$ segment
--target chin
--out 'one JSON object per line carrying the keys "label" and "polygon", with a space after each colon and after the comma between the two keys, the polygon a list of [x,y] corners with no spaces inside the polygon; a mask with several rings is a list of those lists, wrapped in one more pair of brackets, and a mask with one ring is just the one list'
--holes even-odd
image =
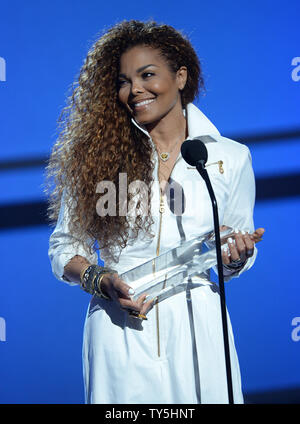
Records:
{"label": "chin", "polygon": [[139,123],[142,125],[151,125],[155,124],[161,120],[165,115],[158,115],[143,113],[133,114],[134,119]]}
{"label": "chin", "polygon": [[131,115],[133,116],[137,123],[144,125],[150,124],[156,121],[156,119],[148,116],[148,117],[142,114],[135,114]]}
{"label": "chin", "polygon": [[152,120],[148,118],[148,119],[144,117],[138,117],[137,115],[133,115],[135,120],[139,123],[144,125],[149,124],[153,122]]}

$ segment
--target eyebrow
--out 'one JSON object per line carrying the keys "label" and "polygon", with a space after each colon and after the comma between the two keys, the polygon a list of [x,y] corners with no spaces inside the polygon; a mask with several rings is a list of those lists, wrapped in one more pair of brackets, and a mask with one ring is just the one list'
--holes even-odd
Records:
{"label": "eyebrow", "polygon": [[[149,64],[144,66],[143,66],[137,69],[136,72],[139,73],[146,69],[147,68],[151,66],[158,67],[157,65],[153,64]],[[119,77],[122,77],[126,78],[126,75],[124,74],[119,74]]]}

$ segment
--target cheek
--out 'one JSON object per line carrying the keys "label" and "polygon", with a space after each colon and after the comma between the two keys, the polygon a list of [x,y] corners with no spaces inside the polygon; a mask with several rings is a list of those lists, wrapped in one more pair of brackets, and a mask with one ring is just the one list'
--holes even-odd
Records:
{"label": "cheek", "polygon": [[125,97],[124,92],[123,90],[119,90],[118,95],[119,100],[121,103],[125,103],[124,102]]}
{"label": "cheek", "polygon": [[119,90],[118,95],[119,101],[125,105],[127,105],[129,95],[128,90],[125,89],[125,88],[121,88],[123,89]]}
{"label": "cheek", "polygon": [[149,91],[151,91],[157,95],[162,95],[167,99],[173,99],[178,96],[177,95],[179,91],[177,87],[174,82],[175,81],[171,81],[168,79],[164,79],[166,80],[161,80],[156,82],[152,82],[151,87],[149,86],[147,87]]}
{"label": "cheek", "polygon": [[145,87],[149,91],[154,93],[158,95],[163,94],[167,94],[169,91],[169,85],[164,81],[155,81],[157,82],[152,82],[152,83]]}

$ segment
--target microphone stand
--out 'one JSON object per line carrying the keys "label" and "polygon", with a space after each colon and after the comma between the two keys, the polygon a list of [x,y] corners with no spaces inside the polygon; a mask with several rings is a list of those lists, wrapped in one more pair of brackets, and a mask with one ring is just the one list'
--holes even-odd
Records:
{"label": "microphone stand", "polygon": [[226,308],[225,293],[224,282],[223,267],[221,251],[221,245],[219,223],[217,202],[214,193],[207,171],[205,168],[205,160],[199,160],[196,165],[196,168],[204,180],[206,184],[210,197],[212,203],[214,224],[215,238],[216,249],[217,259],[217,264],[220,294],[221,310],[223,333],[224,344],[225,358],[226,367],[227,383],[229,404],[234,404],[233,395],[232,378],[231,369],[230,354],[228,336],[228,329]]}

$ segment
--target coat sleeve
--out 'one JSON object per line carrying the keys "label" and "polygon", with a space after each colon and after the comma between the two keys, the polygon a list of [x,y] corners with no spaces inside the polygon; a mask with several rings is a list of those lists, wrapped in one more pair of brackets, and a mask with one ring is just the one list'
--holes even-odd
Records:
{"label": "coat sleeve", "polygon": [[[251,155],[249,150],[246,146],[240,145],[240,149],[237,156],[233,154],[233,165],[230,178],[230,192],[222,224],[233,228],[234,229],[243,230],[249,232],[253,232],[254,230],[253,213],[255,201],[255,193],[256,195],[254,172],[253,172]],[[237,277],[243,272],[251,268],[255,261],[257,254],[257,249],[254,245],[254,253],[252,257],[248,258],[245,265],[239,270],[224,270],[224,280],[227,281],[233,277]]]}
{"label": "coat sleeve", "polygon": [[98,256],[95,250],[91,252],[88,245],[88,240],[81,240],[72,235],[69,230],[69,215],[67,206],[64,200],[64,193],[63,193],[60,210],[56,226],[49,239],[49,248],[48,253],[53,274],[59,280],[67,283],[71,285],[77,285],[77,283],[69,282],[63,275],[65,266],[75,255],[79,255],[87,259],[92,264],[98,264]]}

